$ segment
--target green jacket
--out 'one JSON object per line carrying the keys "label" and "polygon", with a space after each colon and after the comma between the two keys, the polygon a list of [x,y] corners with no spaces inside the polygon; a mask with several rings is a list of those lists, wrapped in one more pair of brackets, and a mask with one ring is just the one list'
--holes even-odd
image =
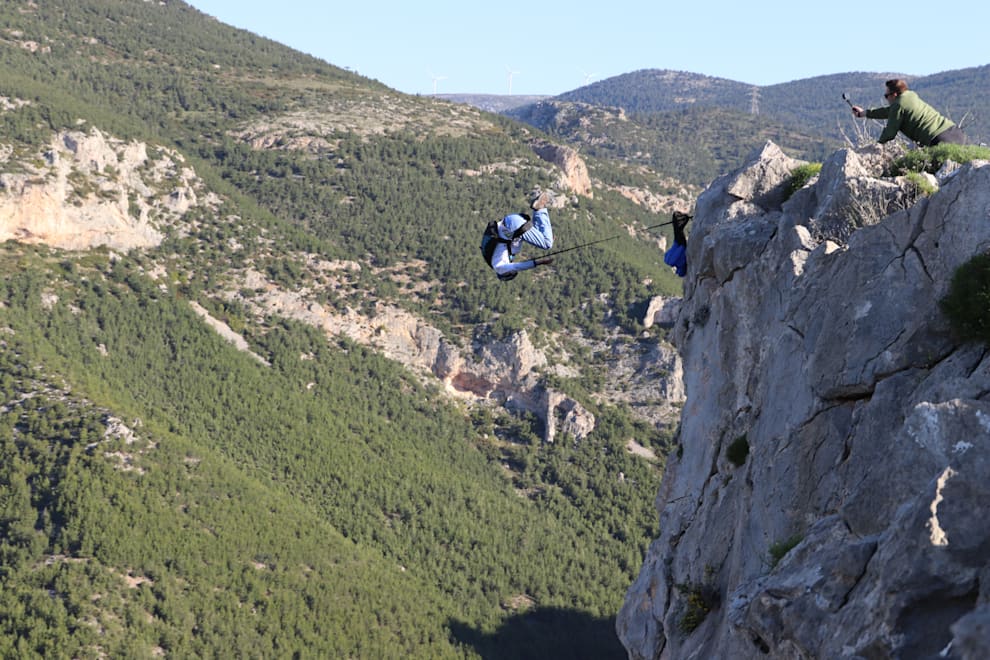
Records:
{"label": "green jacket", "polygon": [[866,118],[877,119],[887,119],[886,127],[878,139],[878,143],[884,143],[893,139],[900,130],[906,137],[923,146],[929,146],[934,138],[956,124],[943,116],[925,102],[914,91],[905,91],[887,107],[867,109]]}

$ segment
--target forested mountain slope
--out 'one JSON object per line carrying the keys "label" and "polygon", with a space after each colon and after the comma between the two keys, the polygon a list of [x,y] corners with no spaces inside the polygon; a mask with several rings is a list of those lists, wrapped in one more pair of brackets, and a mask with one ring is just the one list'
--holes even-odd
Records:
{"label": "forested mountain slope", "polygon": [[859,72],[839,73],[766,86],[759,86],[692,73],[650,69],[638,71],[603,80],[556,97],[558,101],[586,103],[606,107],[620,107],[630,114],[649,115],[696,107],[716,107],[739,112],[757,114],[800,130],[807,134],[841,138],[843,125],[851,120],[848,106],[841,96],[846,93],[853,103],[866,107],[879,107],[885,103],[882,97],[884,80],[902,77],[930,103],[965,128],[975,143],[990,141],[990,114],[986,111],[990,100],[990,64],[924,76],[892,72]]}
{"label": "forested mountain slope", "polygon": [[[0,353],[2,468],[0,483],[0,654],[30,657],[189,655],[400,657],[622,657],[613,619],[656,531],[653,507],[670,423],[646,421],[640,409],[675,404],[660,386],[667,374],[649,374],[650,401],[632,396],[624,365],[663,350],[664,329],[643,327],[643,310],[652,295],[679,292],[680,282],[660,264],[661,235],[643,230],[691,203],[688,191],[639,166],[588,157],[592,195],[563,190],[552,212],[560,249],[608,237],[593,249],[573,251],[508,286],[498,284],[477,252],[483,224],[523,205],[531,186],[560,187],[561,169],[535,153],[548,137],[505,118],[437,100],[410,97],[248,33],[228,28],[179,1],[77,0],[70,2],[7,2],[0,7],[0,224],[7,242],[0,246]],[[487,396],[474,395],[467,373],[456,384],[382,356],[374,342],[406,333],[391,321],[404,315],[419,323],[414,340],[469,362],[490,346],[533,344],[522,393],[517,353],[490,368],[512,373]],[[566,401],[568,414],[592,425],[563,424],[555,442],[545,442],[548,402]],[[360,342],[343,335],[345,322],[367,329]]]}
{"label": "forested mountain slope", "polygon": [[580,103],[547,101],[511,111],[507,114],[547,132],[556,138],[574,145],[583,154],[611,161],[642,165],[666,174],[672,179],[702,186],[770,140],[785,145],[794,156],[811,161],[821,161],[835,143],[767,118],[717,106],[689,105],[680,109],[659,113],[632,114],[616,107],[602,107]]}
{"label": "forested mountain slope", "polygon": [[[767,86],[759,86],[693,73],[655,69],[641,70],[602,80],[550,99],[503,111],[507,114],[578,145],[582,152],[647,163],[665,174],[700,186],[741,164],[750,153],[770,139],[797,158],[821,160],[837,148],[874,140],[882,129],[882,122],[853,119],[843,93],[851,102],[866,107],[883,107],[883,81],[896,77],[903,78],[931,104],[964,128],[972,144],[990,142],[990,65],[918,77],[903,73],[867,72],[840,73]],[[603,125],[602,115],[614,118]]]}

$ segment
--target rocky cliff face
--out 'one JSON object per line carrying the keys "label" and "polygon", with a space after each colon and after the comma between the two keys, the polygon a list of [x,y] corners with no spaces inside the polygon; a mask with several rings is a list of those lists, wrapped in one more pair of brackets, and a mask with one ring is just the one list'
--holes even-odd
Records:
{"label": "rocky cliff face", "polygon": [[593,192],[591,180],[585,162],[581,159],[576,150],[570,147],[554,144],[546,141],[538,140],[533,143],[532,147],[535,153],[542,159],[556,166],[561,173],[555,184],[556,189],[569,191],[584,197],[593,198]]}
{"label": "rocky cliff face", "polygon": [[789,172],[795,164],[770,143],[741,170],[715,181],[698,199],[689,247],[689,271],[674,338],[683,359],[686,393],[677,451],[670,457],[659,500],[660,531],[618,617],[617,630],[631,658],[990,658],[990,479],[990,355],[986,346],[956,343],[938,306],[957,267],[990,247],[990,163],[973,163],[950,175],[932,197],[913,200],[908,184],[880,177],[883,152],[876,147],[834,153],[815,180],[785,201]]}
{"label": "rocky cliff face", "polygon": [[144,143],[125,143],[95,130],[62,132],[54,136],[50,145],[37,159],[28,160],[15,158],[11,148],[0,144],[0,162],[13,162],[15,172],[0,173],[0,241],[12,239],[27,243],[42,243],[63,249],[76,250],[105,246],[116,249],[146,248],[160,244],[163,237],[160,229],[177,219],[198,202],[196,188],[198,181],[191,169],[182,166],[182,156],[161,148],[150,156]]}

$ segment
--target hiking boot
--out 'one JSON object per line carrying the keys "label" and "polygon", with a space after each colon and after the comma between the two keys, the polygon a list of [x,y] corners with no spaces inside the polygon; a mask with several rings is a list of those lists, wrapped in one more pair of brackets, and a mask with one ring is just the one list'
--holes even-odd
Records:
{"label": "hiking boot", "polygon": [[530,193],[530,207],[535,210],[545,209],[553,200],[553,194],[549,191],[542,191],[538,189]]}

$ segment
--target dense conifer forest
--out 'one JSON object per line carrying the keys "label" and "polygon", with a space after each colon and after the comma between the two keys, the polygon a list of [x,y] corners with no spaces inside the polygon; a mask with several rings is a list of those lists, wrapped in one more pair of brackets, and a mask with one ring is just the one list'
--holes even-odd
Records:
{"label": "dense conifer forest", "polygon": [[[133,263],[92,255],[78,262],[46,253],[12,251],[5,254],[3,382],[3,575],[3,655],[76,656],[100,647],[112,655],[146,654],[156,647],[181,655],[216,655],[230,651],[255,658],[295,653],[332,656],[460,655],[462,643],[444,630],[451,624],[492,636],[491,644],[510,649],[517,640],[499,638],[500,615],[516,597],[551,611],[583,613],[603,638],[582,640],[609,655],[615,647],[605,625],[616,608],[615,587],[631,579],[655,526],[649,503],[659,481],[656,468],[629,455],[619,443],[624,437],[652,435],[615,414],[606,414],[599,432],[580,444],[543,445],[523,419],[500,432],[513,440],[504,444],[478,433],[494,421],[467,417],[389,362],[351,343],[330,344],[314,330],[287,322],[272,326],[253,346],[270,367],[236,350],[200,323],[178,297],[157,292]],[[117,436],[118,423],[133,429]],[[43,303],[47,290],[59,301]]]}

